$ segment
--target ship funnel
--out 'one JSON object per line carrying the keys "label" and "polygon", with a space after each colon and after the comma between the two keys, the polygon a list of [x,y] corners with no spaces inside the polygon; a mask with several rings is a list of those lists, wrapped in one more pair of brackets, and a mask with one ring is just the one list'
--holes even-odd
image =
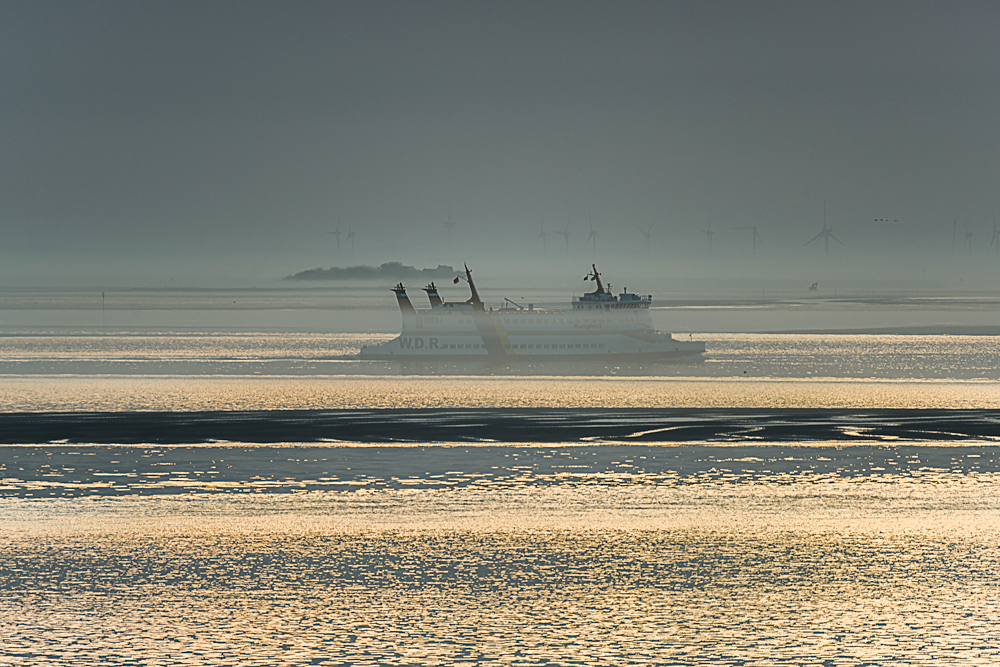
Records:
{"label": "ship funnel", "polygon": [[431,283],[423,288],[423,289],[427,294],[432,308],[436,308],[442,306],[442,300],[439,295],[438,290],[435,284],[432,281]]}
{"label": "ship funnel", "polygon": [[401,282],[391,289],[397,295],[397,302],[403,314],[408,315],[410,314],[415,315],[415,311],[407,295],[403,285]]}

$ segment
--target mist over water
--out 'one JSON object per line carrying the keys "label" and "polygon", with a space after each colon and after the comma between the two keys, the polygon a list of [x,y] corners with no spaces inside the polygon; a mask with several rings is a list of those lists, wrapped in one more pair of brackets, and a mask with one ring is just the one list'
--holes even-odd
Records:
{"label": "mist over water", "polygon": [[[997,230],[999,10],[991,3],[396,3],[111,4],[100,1],[0,4],[0,532],[0,664],[722,664],[997,664],[1000,509],[1000,234]],[[401,318],[389,286],[402,279],[419,308],[430,273],[365,271],[391,261],[424,270],[469,263],[488,307],[564,308],[591,285],[580,280],[594,263],[612,289],[652,295],[655,328],[706,344],[704,356],[679,363],[390,363],[360,361],[361,348],[395,338]],[[433,275],[446,302],[469,298],[444,269]]]}

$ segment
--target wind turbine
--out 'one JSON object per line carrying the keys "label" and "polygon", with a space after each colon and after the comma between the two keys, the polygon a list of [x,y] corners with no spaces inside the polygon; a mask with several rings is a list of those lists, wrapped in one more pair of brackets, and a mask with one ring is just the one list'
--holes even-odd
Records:
{"label": "wind turbine", "polygon": [[652,223],[647,230],[643,230],[638,224],[634,224],[644,236],[647,247],[647,253],[650,252],[651,236],[651,231],[655,224],[656,223]]}
{"label": "wind turbine", "polygon": [[341,244],[341,238],[340,240],[341,233],[340,229],[342,216],[339,216],[337,226],[334,231],[328,231],[327,233],[335,236],[338,251],[340,250]]}
{"label": "wind turbine", "polygon": [[712,251],[712,238],[714,234],[711,228],[711,221],[707,230],[700,230],[706,235],[709,253],[713,252]]}
{"label": "wind turbine", "polygon": [[956,244],[957,226],[957,216],[954,220],[953,225],[952,249],[952,254],[954,254]]}
{"label": "wind turbine", "polygon": [[346,239],[350,242],[351,246],[351,250],[353,254],[355,244],[355,233],[353,229],[352,225],[349,221],[349,229],[346,235]]}
{"label": "wind turbine", "polygon": [[442,223],[447,231],[448,241],[450,242],[451,238],[451,234],[456,224],[452,219],[451,214],[451,207],[449,202],[448,211],[448,215],[447,220]]}
{"label": "wind turbine", "polygon": [[539,235],[537,240],[541,240],[543,247],[543,253],[545,252],[546,246],[546,240],[548,233],[543,229],[545,228],[541,226]]}
{"label": "wind turbine", "polygon": [[590,228],[589,232],[588,237],[585,243],[592,243],[594,252],[596,252],[596,240],[598,235],[597,231],[593,229],[592,220],[590,222]]}
{"label": "wind turbine", "polygon": [[832,234],[832,228],[827,228],[826,209],[826,205],[824,201],[823,216],[823,228],[821,232],[808,241],[803,245],[807,245],[820,238],[824,239],[825,256],[829,256],[829,241],[831,238],[842,245],[844,244]]}
{"label": "wind turbine", "polygon": [[572,216],[570,216],[564,231],[556,231],[555,233],[560,235],[564,238],[567,254],[569,253],[569,239],[570,235],[569,228]]}
{"label": "wind turbine", "polygon": [[753,252],[755,255],[758,241],[762,244],[762,240],[759,235],[757,230],[759,221],[763,214],[761,214],[758,219],[753,226],[748,226],[734,227],[733,230],[752,230]]}
{"label": "wind turbine", "polygon": [[995,251],[998,256],[1000,256],[1000,231],[997,226],[996,216],[994,210],[993,217],[993,234],[991,238],[988,251]]}

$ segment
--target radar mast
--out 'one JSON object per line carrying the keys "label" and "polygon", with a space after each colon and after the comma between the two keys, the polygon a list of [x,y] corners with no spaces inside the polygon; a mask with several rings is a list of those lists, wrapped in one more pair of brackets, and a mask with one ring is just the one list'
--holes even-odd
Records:
{"label": "radar mast", "polygon": [[596,265],[592,263],[592,271],[585,276],[584,280],[596,281],[597,284],[595,292],[589,293],[595,295],[610,294],[610,292],[604,288],[603,284],[600,278],[600,273],[596,269]]}
{"label": "radar mast", "polygon": [[[464,266],[466,275],[465,278],[470,287],[471,297],[465,303],[472,306],[473,310],[484,311],[484,305],[479,296],[471,274],[471,270],[466,263]],[[454,281],[457,285],[461,277],[456,277]]]}

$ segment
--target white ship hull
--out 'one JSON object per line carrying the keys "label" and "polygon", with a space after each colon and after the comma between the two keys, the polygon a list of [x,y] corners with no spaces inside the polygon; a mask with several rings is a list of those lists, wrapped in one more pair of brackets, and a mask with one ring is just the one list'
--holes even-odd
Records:
{"label": "white ship hull", "polygon": [[670,334],[655,331],[647,310],[623,313],[576,311],[557,312],[513,310],[475,313],[471,311],[436,312],[444,309],[417,311],[415,315],[404,316],[402,333],[396,338],[383,344],[363,348],[361,359],[456,360],[494,357],[509,360],[521,358],[541,361],[562,359],[639,360],[667,359],[700,354],[705,351],[704,342],[675,340]]}
{"label": "white ship hull", "polygon": [[401,283],[394,288],[402,315],[402,331],[399,337],[383,344],[362,348],[361,359],[439,361],[483,360],[512,361],[520,359],[538,361],[570,360],[619,361],[652,361],[699,355],[705,351],[704,342],[675,340],[669,333],[655,331],[649,311],[652,297],[623,292],[617,298],[602,286],[596,269],[588,276],[597,282],[597,291],[574,300],[572,310],[560,311],[518,307],[486,310],[476,291],[470,271],[466,266],[466,274],[473,296],[469,301],[458,303],[442,303],[432,282],[426,289],[433,307],[425,310],[414,310]]}

